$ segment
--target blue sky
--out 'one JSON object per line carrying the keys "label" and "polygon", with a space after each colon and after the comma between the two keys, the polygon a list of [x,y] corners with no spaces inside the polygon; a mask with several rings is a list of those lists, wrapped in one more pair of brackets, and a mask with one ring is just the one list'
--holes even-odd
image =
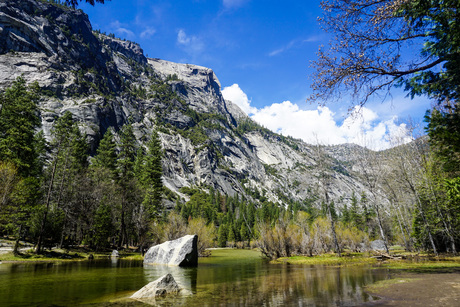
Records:
{"label": "blue sky", "polygon": [[79,6],[88,14],[94,28],[139,43],[147,56],[176,62],[194,64],[212,68],[221,82],[225,97],[237,103],[258,122],[275,131],[311,142],[318,141],[324,144],[352,142],[378,149],[389,147],[388,132],[404,129],[400,122],[410,116],[414,122],[420,122],[431,103],[425,99],[410,100],[399,90],[394,91],[391,99],[376,98],[368,104],[359,116],[351,118],[347,112],[349,104],[345,101],[327,104],[323,109],[314,104],[307,104],[305,100],[311,94],[309,77],[312,71],[309,63],[315,59],[319,45],[327,45],[329,38],[320,28],[317,19],[321,14],[318,0],[303,1],[245,0],[113,0],[93,7],[83,3]]}

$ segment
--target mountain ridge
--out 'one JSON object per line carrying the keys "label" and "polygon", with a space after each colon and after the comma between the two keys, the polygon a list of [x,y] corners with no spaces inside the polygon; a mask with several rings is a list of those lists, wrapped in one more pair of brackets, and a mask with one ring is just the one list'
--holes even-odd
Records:
{"label": "mountain ridge", "polygon": [[[69,110],[79,124],[80,130],[87,134],[93,155],[106,129],[112,129],[116,135],[123,125],[131,123],[137,140],[142,145],[152,128],[158,129],[164,151],[163,166],[163,182],[167,188],[185,200],[189,197],[180,191],[184,187],[197,187],[204,190],[212,189],[231,196],[239,195],[258,203],[269,200],[285,206],[295,201],[300,202],[320,194],[318,155],[323,154],[328,163],[332,178],[329,189],[333,199],[349,200],[353,192],[367,190],[353,166],[353,155],[362,148],[357,145],[315,146],[293,138],[279,135],[253,122],[239,107],[222,97],[220,82],[212,69],[190,64],[182,64],[145,57],[142,49],[138,44],[93,31],[87,15],[80,11],[34,0],[7,0],[0,5],[0,40],[7,42],[0,50],[0,88],[5,89],[20,75],[29,83],[37,81],[43,90],[40,102],[42,128],[48,140],[55,120]],[[173,203],[166,201],[168,207],[173,207]]]}

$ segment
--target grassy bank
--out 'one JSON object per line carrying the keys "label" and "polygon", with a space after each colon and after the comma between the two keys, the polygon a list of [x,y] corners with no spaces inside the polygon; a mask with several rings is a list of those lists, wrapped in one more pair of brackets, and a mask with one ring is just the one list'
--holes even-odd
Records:
{"label": "grassy bank", "polygon": [[362,253],[344,253],[341,258],[333,254],[326,254],[309,257],[307,256],[303,256],[283,257],[276,260],[272,261],[272,263],[301,264],[306,265],[334,265],[343,266],[348,265],[371,264],[376,264],[377,260],[366,255]]}
{"label": "grassy bank", "polygon": [[[111,256],[111,252],[94,252],[81,249],[76,249],[66,250],[57,249],[50,251],[45,251],[41,254],[35,254],[32,250],[28,251],[24,251],[16,255],[11,252],[0,254],[0,261],[5,262],[21,262],[48,261],[52,262],[61,261],[79,261],[88,260],[92,257],[90,255],[96,259],[106,259]],[[123,252],[123,251],[119,253],[121,259],[138,260],[142,260],[143,256],[137,253],[129,252]]]}
{"label": "grassy bank", "polygon": [[368,253],[343,253],[342,257],[338,257],[334,254],[326,254],[309,257],[305,256],[282,257],[271,262],[274,263],[296,264],[311,265],[334,265],[338,266],[357,265],[362,265],[366,264],[398,270],[406,270],[412,272],[445,272],[460,271],[460,256],[456,256],[446,255],[435,258],[427,254],[404,253],[404,259],[386,259],[383,261],[378,260]]}

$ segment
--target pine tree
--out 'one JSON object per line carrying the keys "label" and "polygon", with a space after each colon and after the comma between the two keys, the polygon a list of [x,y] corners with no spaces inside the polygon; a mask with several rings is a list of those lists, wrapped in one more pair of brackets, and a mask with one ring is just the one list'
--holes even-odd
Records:
{"label": "pine tree", "polygon": [[0,95],[0,159],[4,162],[12,162],[18,168],[18,172],[23,178],[39,174],[41,170],[38,161],[39,154],[37,148],[36,130],[41,123],[38,111],[39,88],[36,83],[30,87],[26,87],[26,81],[19,76],[13,85]]}
{"label": "pine tree", "polygon": [[349,212],[349,216],[352,226],[356,227],[361,230],[363,230],[362,225],[362,218],[359,212],[358,205],[358,200],[356,196],[354,191],[353,191],[351,199],[351,204]]}
{"label": "pine tree", "polygon": [[133,132],[132,125],[128,124],[122,127],[120,138],[120,150],[117,159],[120,179],[123,181],[133,178],[134,174],[134,163],[136,156],[137,147],[136,144],[136,139]]}
{"label": "pine tree", "polygon": [[[81,208],[76,208],[72,206],[70,200],[64,201],[66,194],[70,195],[73,191],[72,185],[77,176],[81,175],[88,165],[88,145],[86,142],[86,136],[82,135],[71,113],[67,110],[56,122],[51,132],[53,139],[50,145],[51,149],[51,164],[49,168],[48,189],[46,197],[45,206],[38,237],[36,249],[36,253],[40,253],[48,216],[52,202],[54,210],[62,210],[65,212],[63,222],[65,224],[66,219],[71,216],[73,211],[77,211]],[[61,214],[55,214],[57,217]]]}
{"label": "pine tree", "polygon": [[161,145],[157,131],[155,129],[152,133],[150,140],[147,144],[147,150],[143,160],[143,166],[140,180],[142,184],[146,189],[146,195],[144,199],[143,204],[151,217],[158,216],[161,204],[163,192],[162,173],[162,154],[163,156]]}
{"label": "pine tree", "polygon": [[227,226],[226,224],[222,224],[219,226],[218,235],[218,246],[221,247],[226,247],[227,241],[227,237],[228,233]]}
{"label": "pine tree", "polygon": [[137,148],[136,139],[131,125],[127,123],[122,129],[120,135],[120,150],[117,157],[117,166],[119,175],[118,178],[118,182],[121,188],[121,196],[120,221],[120,227],[119,246],[127,244],[128,238],[128,221],[133,220],[132,217],[134,211],[134,207],[138,204],[137,196],[136,194],[138,187],[134,174],[134,163],[137,153]]}
{"label": "pine tree", "polygon": [[232,243],[230,244],[233,244],[234,243],[236,239],[234,229],[234,227],[232,222],[231,221],[228,225],[228,230],[227,241]]}
{"label": "pine tree", "polygon": [[110,128],[105,133],[97,149],[96,154],[93,165],[96,167],[105,168],[110,171],[113,175],[115,180],[116,172],[117,160],[116,149],[116,145],[113,138],[113,134]]}
{"label": "pine tree", "polygon": [[40,196],[39,178],[42,168],[40,155],[43,151],[44,138],[42,133],[36,133],[36,129],[41,125],[38,106],[39,88],[37,82],[27,88],[24,78],[20,77],[4,92],[0,94],[0,161],[2,174],[1,183],[2,198],[0,204],[0,222],[5,226],[9,225],[14,230],[16,237],[16,242],[13,253],[18,253],[19,240],[22,234],[22,230],[26,227],[31,215],[36,209]]}

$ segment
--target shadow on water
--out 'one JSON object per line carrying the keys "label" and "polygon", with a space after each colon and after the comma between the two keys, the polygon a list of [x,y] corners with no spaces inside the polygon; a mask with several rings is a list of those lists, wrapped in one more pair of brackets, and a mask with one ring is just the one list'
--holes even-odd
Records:
{"label": "shadow on water", "polygon": [[60,305],[67,306],[80,304],[97,305],[138,305],[143,304],[127,298],[148,283],[170,272],[180,286],[192,292],[194,295],[162,298],[152,302],[159,305],[210,306],[222,305],[229,306],[261,306],[350,306],[374,300],[362,290],[364,286],[389,277],[388,270],[357,266],[341,268],[322,266],[279,265],[267,264],[256,251],[226,250],[215,250],[212,257],[200,259],[198,268],[184,268],[155,265],[145,265],[140,261],[131,261],[120,259],[59,263],[21,263],[0,265],[0,306]]}

